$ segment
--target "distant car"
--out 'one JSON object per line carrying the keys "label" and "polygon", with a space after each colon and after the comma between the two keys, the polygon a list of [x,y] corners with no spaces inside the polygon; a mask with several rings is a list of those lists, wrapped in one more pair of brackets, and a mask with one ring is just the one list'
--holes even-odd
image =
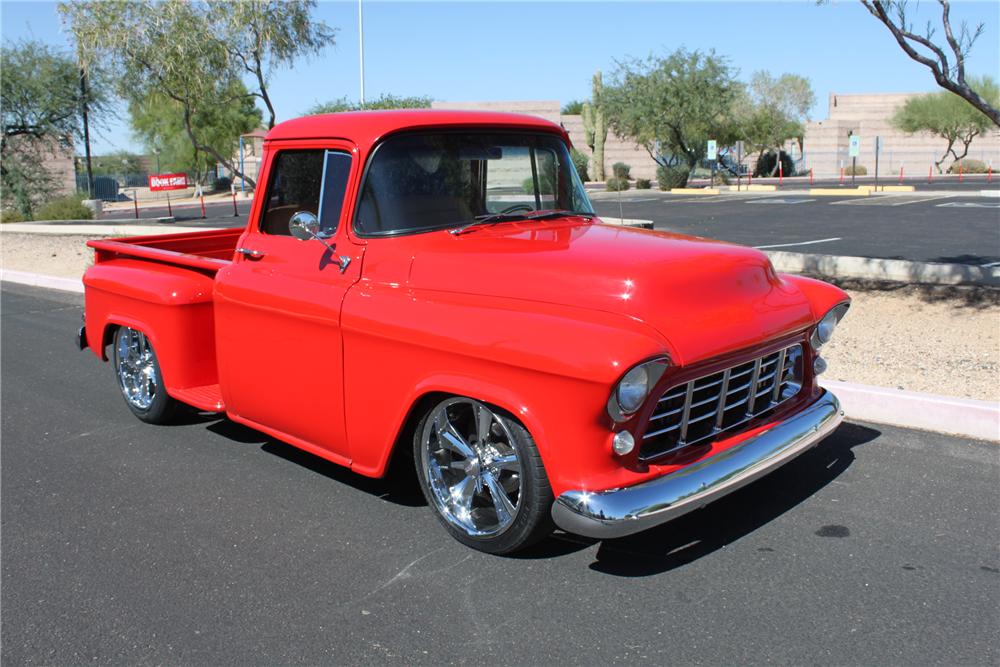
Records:
{"label": "distant car", "polygon": [[267,136],[259,185],[246,228],[88,242],[96,251],[95,264],[85,273],[86,313],[78,344],[111,361],[127,406],[150,424],[168,422],[179,402],[221,414],[369,477],[383,476],[392,457],[409,455],[432,511],[455,538],[476,549],[503,554],[524,548],[558,528],[598,539],[629,535],[700,507],[779,466],[828,435],[843,418],[837,400],[815,383],[824,364],[818,353],[849,305],[847,294],[823,282],[776,273],[765,255],[755,250],[700,238],[612,226],[597,219],[569,156],[569,137],[558,125],[527,116],[451,111],[400,111],[311,116],[277,125]]}

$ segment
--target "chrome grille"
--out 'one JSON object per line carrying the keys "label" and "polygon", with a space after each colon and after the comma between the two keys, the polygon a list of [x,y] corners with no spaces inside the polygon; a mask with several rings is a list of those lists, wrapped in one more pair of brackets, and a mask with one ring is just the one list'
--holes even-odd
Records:
{"label": "chrome grille", "polygon": [[729,431],[755,418],[763,415],[798,393],[802,383],[802,345],[796,344],[788,347],[670,388],[660,398],[649,422],[640,447],[640,459],[650,459],[707,440],[724,431]]}

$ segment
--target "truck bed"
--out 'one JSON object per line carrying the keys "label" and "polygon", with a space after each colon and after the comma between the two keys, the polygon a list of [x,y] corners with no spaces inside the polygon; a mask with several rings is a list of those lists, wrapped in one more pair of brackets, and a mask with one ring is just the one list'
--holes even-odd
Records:
{"label": "truck bed", "polygon": [[91,240],[86,244],[95,249],[95,265],[117,258],[138,258],[195,269],[212,274],[231,263],[238,240],[244,228],[227,229],[98,240]]}

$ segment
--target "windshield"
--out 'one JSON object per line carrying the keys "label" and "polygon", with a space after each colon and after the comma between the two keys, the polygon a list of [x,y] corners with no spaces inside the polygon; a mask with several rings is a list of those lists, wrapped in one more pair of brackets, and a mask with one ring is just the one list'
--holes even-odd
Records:
{"label": "windshield", "polygon": [[557,135],[462,131],[455,132],[409,133],[388,138],[378,147],[369,164],[354,226],[363,235],[388,235],[461,226],[481,216],[504,213],[529,214],[535,211],[567,211],[592,215],[593,211],[562,139]]}

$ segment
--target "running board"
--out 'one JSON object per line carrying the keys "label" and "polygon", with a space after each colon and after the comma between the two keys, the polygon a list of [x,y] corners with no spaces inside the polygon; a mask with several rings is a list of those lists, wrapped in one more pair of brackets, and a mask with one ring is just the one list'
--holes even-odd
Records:
{"label": "running board", "polygon": [[177,400],[203,410],[214,412],[225,412],[225,405],[222,399],[220,387],[218,384],[213,384],[182,389],[176,389],[171,391],[171,396]]}

